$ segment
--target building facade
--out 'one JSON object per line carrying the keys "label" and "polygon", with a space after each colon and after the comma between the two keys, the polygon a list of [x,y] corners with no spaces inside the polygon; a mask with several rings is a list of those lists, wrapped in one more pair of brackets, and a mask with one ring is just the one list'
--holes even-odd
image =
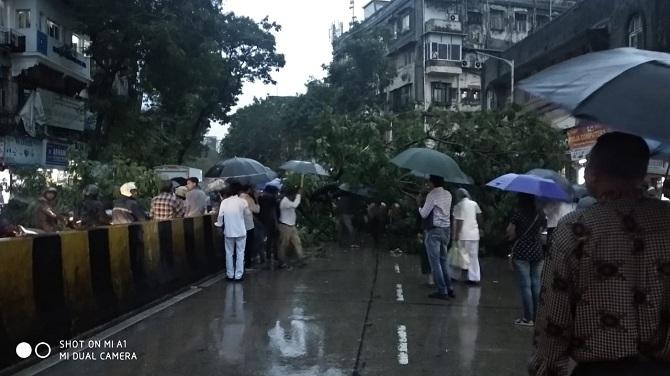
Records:
{"label": "building facade", "polygon": [[[576,1],[558,0],[427,0],[373,0],[364,7],[365,18],[359,31],[375,27],[384,27],[390,32],[391,38],[388,47],[388,57],[394,62],[397,73],[391,84],[385,89],[389,109],[396,111],[417,106],[424,109],[435,106],[453,110],[474,111],[481,109],[481,72],[487,57],[483,54],[495,54],[522,40],[573,5]],[[349,32],[334,40],[334,48],[337,49],[338,42],[349,37]]]}
{"label": "building facade", "polygon": [[[662,0],[584,0],[537,32],[504,51],[500,56],[515,62],[514,81],[519,81],[550,66],[586,53],[621,47],[632,47],[657,51],[670,52],[670,1]],[[510,67],[496,60],[486,61],[482,76],[485,93],[483,104],[486,108],[499,108],[509,101],[511,80]],[[525,104],[530,100],[523,92],[515,91],[515,102]],[[575,124],[555,124],[562,128],[567,128]]]}
{"label": "building facade", "polygon": [[87,118],[83,97],[91,80],[91,61],[85,52],[89,44],[87,37],[75,31],[75,22],[70,16],[66,4],[58,0],[0,0],[0,83],[0,159],[10,166],[35,165],[46,167],[63,167],[67,165],[66,152],[70,143],[79,139],[86,128]]}

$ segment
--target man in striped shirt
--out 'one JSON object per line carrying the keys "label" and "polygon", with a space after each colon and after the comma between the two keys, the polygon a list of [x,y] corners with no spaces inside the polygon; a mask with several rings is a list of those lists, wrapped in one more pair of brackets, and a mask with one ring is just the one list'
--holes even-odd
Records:
{"label": "man in striped shirt", "polygon": [[424,239],[427,255],[434,280],[437,287],[438,291],[429,295],[430,298],[441,299],[446,300],[454,296],[450,278],[446,265],[446,252],[450,238],[450,218],[452,197],[449,191],[443,189],[444,181],[442,177],[431,175],[429,179],[432,190],[428,193],[424,205],[418,210],[425,223],[424,229],[425,229]]}

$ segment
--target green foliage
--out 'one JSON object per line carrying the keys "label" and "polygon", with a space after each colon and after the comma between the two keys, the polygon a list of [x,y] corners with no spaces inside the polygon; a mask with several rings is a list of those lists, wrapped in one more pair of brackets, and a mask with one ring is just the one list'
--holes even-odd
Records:
{"label": "green foliage", "polygon": [[442,111],[433,111],[428,118],[430,133],[438,144],[437,148],[453,157],[464,171],[474,179],[475,185],[468,188],[476,201],[480,202],[485,218],[484,228],[486,236],[482,242],[492,247],[499,247],[504,241],[504,232],[514,205],[514,196],[485,186],[487,182],[498,176],[511,172],[524,173],[534,168],[545,168],[560,171],[569,161],[566,152],[565,140],[558,130],[553,129],[531,112],[525,112],[518,108],[509,108],[499,112],[485,112],[465,113]]}
{"label": "green foliage", "polygon": [[[89,89],[89,106],[98,114],[95,131],[89,135],[92,159],[111,161],[116,155],[132,159],[148,166],[175,162],[180,163],[190,156],[199,154],[201,148],[200,141],[212,121],[227,121],[226,115],[236,102],[244,81],[272,82],[271,72],[285,65],[283,56],[275,53],[275,39],[272,33],[280,30],[280,26],[265,19],[258,23],[250,19],[225,12],[220,1],[208,0],[179,0],[157,1],[105,0],[92,2],[87,0],[67,0],[80,23],[79,29],[91,37],[92,43],[89,51],[96,66],[93,82]],[[114,83],[126,79],[129,89],[127,95],[117,95]]]}

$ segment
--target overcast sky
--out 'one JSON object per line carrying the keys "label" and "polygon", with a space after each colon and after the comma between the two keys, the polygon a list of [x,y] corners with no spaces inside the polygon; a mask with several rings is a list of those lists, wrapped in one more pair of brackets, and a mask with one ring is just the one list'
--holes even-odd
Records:
{"label": "overcast sky", "polygon": [[[321,78],[326,74],[320,66],[331,61],[330,27],[335,22],[343,22],[346,28],[351,18],[350,0],[224,0],[224,10],[247,16],[258,21],[269,15],[271,21],[279,23],[283,28],[276,34],[277,52],[285,54],[286,64],[284,68],[272,75],[278,85],[244,84],[242,95],[239,99],[238,108],[252,103],[254,97],[265,98],[268,94],[286,96],[304,92],[306,83],[310,77]],[[213,125],[210,134],[221,138],[226,134],[225,126]],[[370,0],[355,0],[356,16],[362,21],[362,7]]]}

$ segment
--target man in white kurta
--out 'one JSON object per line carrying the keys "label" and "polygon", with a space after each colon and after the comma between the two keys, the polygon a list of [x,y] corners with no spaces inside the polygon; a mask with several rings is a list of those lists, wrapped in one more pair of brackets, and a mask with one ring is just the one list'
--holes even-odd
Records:
{"label": "man in white kurta", "polygon": [[[480,234],[478,223],[482,213],[480,208],[476,202],[470,199],[470,195],[466,190],[461,188],[457,191],[456,196],[460,200],[453,210],[454,224],[454,239],[457,243],[460,251],[466,254],[469,260],[467,271],[467,281],[473,283],[479,283],[481,279],[480,265],[478,258]],[[452,276],[461,276],[461,271],[450,265],[453,270]]]}
{"label": "man in white kurta", "polygon": [[[242,281],[244,272],[244,259],[247,229],[245,223],[245,213],[249,212],[249,207],[247,201],[237,196],[237,191],[230,196],[222,201],[220,205],[218,219],[216,223],[217,227],[224,227],[227,278],[231,280]],[[234,263],[233,256],[234,251],[237,255]]]}

